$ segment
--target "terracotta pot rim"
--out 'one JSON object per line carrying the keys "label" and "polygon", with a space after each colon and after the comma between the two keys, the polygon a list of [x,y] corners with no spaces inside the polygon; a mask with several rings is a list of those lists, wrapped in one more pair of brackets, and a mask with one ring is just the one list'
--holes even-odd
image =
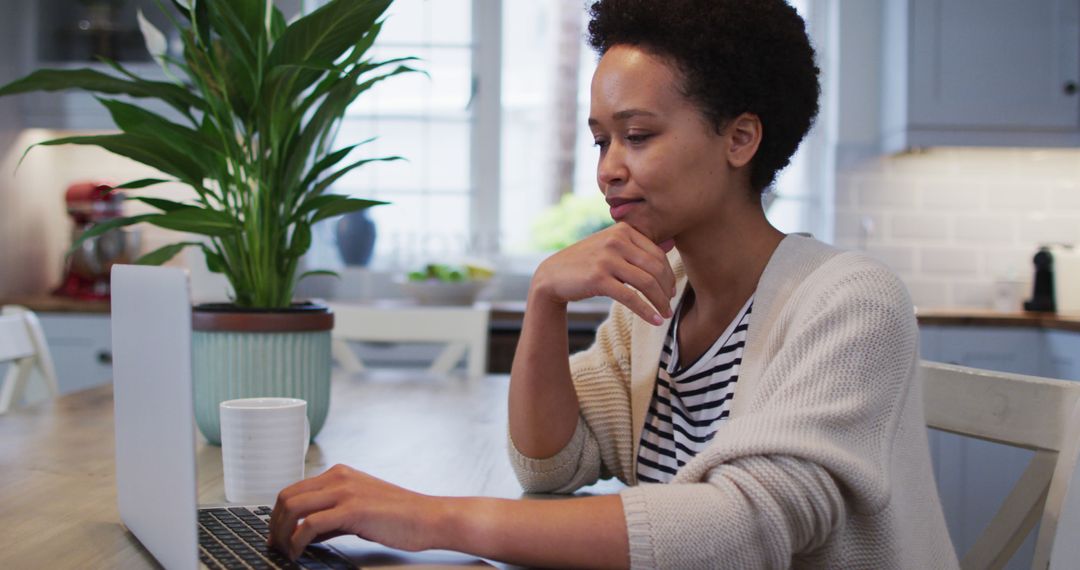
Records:
{"label": "terracotta pot rim", "polygon": [[284,333],[329,331],[333,329],[334,316],[327,306],[317,303],[296,303],[288,309],[263,309],[243,308],[225,303],[200,304],[193,308],[192,319],[193,330],[204,332],[277,332]]}
{"label": "terracotta pot rim", "polygon": [[301,313],[320,313],[329,312],[329,307],[321,302],[315,301],[302,301],[293,303],[287,308],[267,308],[239,307],[232,303],[215,302],[209,303],[200,303],[193,306],[193,311],[199,312],[222,313],[262,314],[279,313],[286,313],[290,314]]}

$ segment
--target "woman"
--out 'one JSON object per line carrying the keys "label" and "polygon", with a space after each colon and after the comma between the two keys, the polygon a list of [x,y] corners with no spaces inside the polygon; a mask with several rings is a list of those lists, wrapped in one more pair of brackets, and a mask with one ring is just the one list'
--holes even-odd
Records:
{"label": "woman", "polygon": [[[319,535],[347,532],[403,549],[447,548],[526,565],[577,567],[702,568],[947,568],[956,566],[932,478],[917,383],[917,333],[911,303],[901,283],[884,267],[859,254],[844,253],[807,238],[784,235],[766,221],[760,195],[787,163],[817,114],[818,73],[803,22],[783,0],[600,0],[591,6],[590,41],[602,56],[593,79],[589,126],[600,150],[597,180],[617,223],[546,259],[534,274],[510,385],[510,457],[523,487],[530,492],[569,492],[613,475],[630,485],[617,495],[546,501],[438,498],[418,495],[341,466],[282,491],[273,516],[272,543],[294,553]],[[590,349],[567,360],[566,303],[604,295],[617,301]]]}

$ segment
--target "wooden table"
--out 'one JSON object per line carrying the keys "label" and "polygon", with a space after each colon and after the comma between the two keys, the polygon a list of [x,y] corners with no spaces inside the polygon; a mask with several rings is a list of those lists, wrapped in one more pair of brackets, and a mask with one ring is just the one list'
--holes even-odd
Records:
{"label": "wooden table", "polygon": [[[0,568],[147,568],[157,566],[148,553],[122,525],[116,508],[112,390],[104,385],[0,416],[0,546]],[[307,455],[307,475],[315,475],[338,463],[345,463],[408,488],[432,494],[521,497],[521,491],[505,455],[507,376],[488,376],[472,380],[397,372],[334,377],[329,419]],[[220,448],[207,445],[200,436],[197,451],[200,503],[223,503],[224,499]],[[618,486],[603,483],[589,492],[608,492]]]}

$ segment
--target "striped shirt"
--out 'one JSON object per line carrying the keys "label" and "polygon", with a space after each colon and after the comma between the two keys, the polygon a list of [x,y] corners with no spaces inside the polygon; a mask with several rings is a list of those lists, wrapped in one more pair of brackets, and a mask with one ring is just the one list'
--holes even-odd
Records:
{"label": "striped shirt", "polygon": [[753,299],[751,295],[734,319],[708,350],[692,363],[680,370],[677,338],[682,302],[677,307],[661,354],[655,390],[642,434],[638,458],[637,474],[639,482],[664,483],[670,481],[681,467],[708,445],[720,422],[728,417],[744,349]]}

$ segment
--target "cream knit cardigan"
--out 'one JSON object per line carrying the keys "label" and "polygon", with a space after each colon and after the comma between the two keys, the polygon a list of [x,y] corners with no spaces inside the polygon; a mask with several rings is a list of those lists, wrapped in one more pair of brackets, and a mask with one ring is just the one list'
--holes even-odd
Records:
{"label": "cream knit cardigan", "polygon": [[[581,409],[577,430],[565,448],[550,459],[525,458],[510,441],[511,462],[525,491],[567,493],[613,475],[631,486],[620,493],[628,527],[631,568],[728,568],[933,569],[958,567],[944,521],[930,465],[920,385],[916,380],[918,334],[911,302],[903,285],[888,269],[862,254],[840,251],[809,238],[788,235],[777,248],[760,278],[730,418],[721,423],[711,445],[683,467],[670,484],[636,484],[636,461],[641,433],[653,393],[659,357],[667,326],[652,327],[617,303],[598,330],[594,346],[571,357],[572,375]],[[677,301],[687,283],[677,252],[669,254],[677,279]]]}

